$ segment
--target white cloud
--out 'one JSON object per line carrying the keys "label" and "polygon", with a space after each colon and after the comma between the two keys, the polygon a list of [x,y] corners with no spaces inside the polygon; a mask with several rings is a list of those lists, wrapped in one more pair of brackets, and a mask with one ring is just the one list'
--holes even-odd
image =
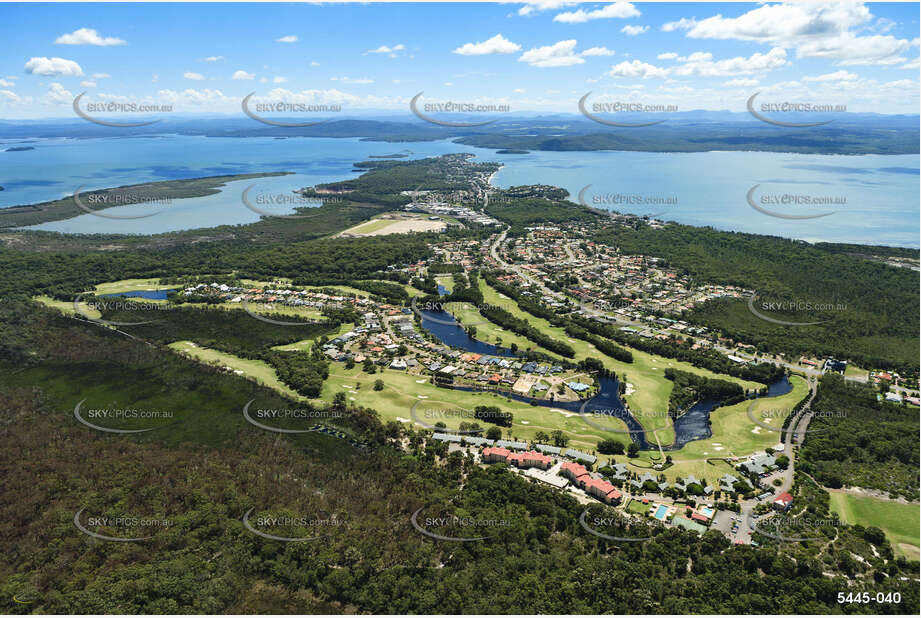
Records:
{"label": "white cloud", "polygon": [[649,30],[649,26],[625,25],[620,31],[630,36],[635,36],[644,33]]}
{"label": "white cloud", "polygon": [[584,23],[591,20],[617,18],[627,18],[640,16],[640,11],[636,9],[634,5],[629,2],[617,1],[606,5],[602,8],[586,12],[583,8],[573,12],[561,13],[555,16],[553,21],[564,23]]}
{"label": "white cloud", "polygon": [[188,88],[181,91],[168,90],[162,90],[158,91],[159,102],[160,101],[172,104],[176,107],[199,107],[203,105],[209,105],[212,109],[216,105],[231,103],[238,104],[238,99],[225,96],[220,90],[207,89],[199,90]]}
{"label": "white cloud", "polygon": [[802,77],[802,80],[808,82],[819,82],[842,81],[850,81],[858,79],[858,75],[844,70],[840,70],[836,72],[825,74],[813,77],[807,76]]}
{"label": "white cloud", "polygon": [[760,83],[759,80],[751,78],[737,78],[725,82],[725,85],[731,86],[742,87],[751,87],[756,86]]}
{"label": "white cloud", "polygon": [[282,83],[286,83],[288,82],[288,78],[281,76],[275,76],[273,79],[273,83],[278,84]]}
{"label": "white cloud", "polygon": [[582,0],[529,0],[525,5],[519,9],[518,14],[524,16],[543,11],[557,9],[578,4]]}
{"label": "white cloud", "polygon": [[46,94],[46,98],[52,102],[57,103],[72,103],[74,96],[71,92],[66,89],[59,83],[54,82],[49,85],[49,89]]}
{"label": "white cloud", "polygon": [[287,43],[294,43],[298,41],[298,37],[294,35],[287,35],[275,40],[276,42]]}
{"label": "white cloud", "polygon": [[673,69],[674,74],[680,76],[688,76],[695,75],[707,77],[716,77],[741,75],[771,70],[789,64],[786,57],[786,51],[781,47],[776,47],[764,54],[757,52],[748,58],[740,57],[716,61],[712,61],[712,54],[705,52],[696,52],[687,58],[686,63]]}
{"label": "white cloud", "polygon": [[691,28],[697,23],[695,18],[688,19],[686,18],[681,18],[680,20],[672,22],[668,22],[662,25],[661,30],[666,32],[670,32],[681,29],[686,30]]}
{"label": "white cloud", "polygon": [[899,67],[901,69],[909,69],[918,70],[921,65],[921,58],[917,58]]}
{"label": "white cloud", "polygon": [[194,72],[188,71],[183,74],[183,78],[195,81],[201,81],[206,79],[202,74]]}
{"label": "white cloud", "polygon": [[375,49],[365,51],[365,55],[370,54],[380,54],[385,53],[394,56],[396,52],[402,51],[406,49],[404,44],[398,44],[393,46],[382,45]]}
{"label": "white cloud", "polygon": [[314,61],[313,60],[310,64],[311,67],[319,67],[321,63]]}
{"label": "white cloud", "polygon": [[810,3],[766,4],[734,18],[725,18],[720,14],[699,21],[685,20],[673,23],[687,30],[687,37],[727,40],[742,40],[795,49],[798,58],[821,58],[834,61],[839,65],[893,65],[906,61],[899,55],[911,48],[911,41],[887,35],[858,36],[853,30],[866,30],[874,20],[869,8],[862,3],[843,2],[831,4]]}
{"label": "white cloud", "polygon": [[604,46],[599,47],[594,47],[584,50],[580,55],[585,57],[604,56],[612,56],[616,53]]}
{"label": "white cloud", "polygon": [[660,68],[650,64],[635,59],[629,62],[625,61],[613,66],[607,74],[613,77],[617,77],[640,78],[644,79],[653,78],[665,78],[668,74],[669,70]]}
{"label": "white cloud", "polygon": [[517,88],[512,91],[519,94],[525,93],[525,89]]}
{"label": "white cloud", "polygon": [[95,87],[97,86],[96,82],[92,81],[81,81],[81,86],[86,87]]}
{"label": "white cloud", "polygon": [[103,79],[111,77],[109,74],[105,73],[95,73],[90,76],[94,79]]}
{"label": "white cloud", "polygon": [[568,40],[560,41],[552,45],[534,48],[525,52],[520,56],[519,61],[528,63],[529,65],[542,68],[570,66],[584,63],[584,60],[573,52],[578,41],[574,40]]}
{"label": "white cloud", "polygon": [[55,57],[50,58],[44,57],[34,57],[25,63],[24,69],[27,74],[50,76],[83,76],[84,74],[79,64],[74,61]]}
{"label": "white cloud", "polygon": [[520,50],[521,46],[506,39],[500,33],[485,41],[474,43],[467,43],[455,49],[452,53],[463,55],[484,55],[498,53],[506,54],[510,53],[514,53]]}
{"label": "white cloud", "polygon": [[657,56],[657,59],[662,60],[673,60],[678,58],[680,56],[676,53],[672,52],[668,52],[666,53],[662,53]]}
{"label": "white cloud", "polygon": [[369,84],[374,83],[374,80],[369,78],[361,78],[339,77],[331,77],[330,80],[333,81],[340,81],[344,83],[359,84]]}
{"label": "white cloud", "polygon": [[5,87],[15,87],[15,83],[12,81],[1,78],[0,79],[0,86]]}
{"label": "white cloud", "polygon": [[18,102],[21,98],[13,92],[8,90],[0,90],[0,98],[6,99],[7,101],[14,102]]}
{"label": "white cloud", "polygon": [[203,59],[204,62],[216,62],[220,61],[224,59],[224,56],[210,56]]}
{"label": "white cloud", "polygon": [[255,74],[251,73],[241,70],[236,70],[232,76],[232,80],[252,80],[255,78]]}
{"label": "white cloud", "polygon": [[95,29],[81,28],[72,33],[61,35],[55,41],[56,44],[76,45],[87,45],[102,46],[123,45],[127,43],[124,40],[116,37],[101,37]]}

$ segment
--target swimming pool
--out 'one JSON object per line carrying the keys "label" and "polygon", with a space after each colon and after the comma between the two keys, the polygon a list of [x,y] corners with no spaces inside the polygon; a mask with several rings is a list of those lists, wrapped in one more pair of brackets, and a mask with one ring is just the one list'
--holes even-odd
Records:
{"label": "swimming pool", "polygon": [[708,508],[701,508],[697,510],[703,515],[708,518],[710,518],[713,516],[714,512],[712,509]]}
{"label": "swimming pool", "polygon": [[659,505],[657,509],[654,514],[654,517],[660,520],[664,521],[669,508],[665,505]]}

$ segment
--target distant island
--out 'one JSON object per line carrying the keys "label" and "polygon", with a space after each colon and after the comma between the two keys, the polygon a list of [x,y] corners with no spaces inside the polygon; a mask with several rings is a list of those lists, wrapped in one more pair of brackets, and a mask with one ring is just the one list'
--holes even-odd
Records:
{"label": "distant island", "polygon": [[529,150],[511,149],[501,149],[496,151],[497,154],[529,154]]}
{"label": "distant island", "polygon": [[35,148],[31,146],[15,146],[13,147],[8,148],[4,151],[8,152],[12,152],[27,151],[34,150]]}
{"label": "distant island", "polygon": [[404,158],[408,157],[408,154],[402,153],[396,153],[398,154],[380,155],[368,155],[368,159],[385,159],[400,158]]}
{"label": "distant island", "polygon": [[[283,127],[257,126],[234,119],[203,118],[174,120],[171,127],[177,135],[199,135],[224,138],[246,137],[285,138],[298,137],[357,138],[361,141],[399,143],[451,140],[468,146],[511,151],[624,151],[669,152],[747,151],[813,154],[919,154],[918,115],[843,114],[828,125],[802,128],[779,127],[755,120],[748,114],[702,111],[670,116],[666,122],[658,125],[616,130],[573,114],[543,118],[508,118],[485,127],[442,127],[426,123],[391,120],[344,119],[306,127]],[[62,137],[84,139],[110,136],[101,127],[88,123],[81,124],[50,122],[22,125],[0,125],[0,138],[17,140]],[[161,129],[153,127],[127,128],[123,134],[133,136],[155,135]],[[379,155],[368,158],[406,158],[399,154]]]}

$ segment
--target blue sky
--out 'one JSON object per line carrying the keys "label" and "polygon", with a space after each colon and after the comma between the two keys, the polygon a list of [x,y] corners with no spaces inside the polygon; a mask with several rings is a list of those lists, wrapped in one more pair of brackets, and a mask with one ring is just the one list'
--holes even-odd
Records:
{"label": "blue sky", "polygon": [[86,100],[170,104],[176,112],[239,114],[241,98],[254,90],[258,99],[342,105],[345,113],[408,112],[409,98],[423,90],[426,99],[505,104],[513,111],[577,112],[576,101],[590,90],[596,99],[674,105],[679,109],[743,109],[748,96],[759,90],[772,100],[842,104],[854,112],[919,113],[919,5],[915,3],[860,4],[744,3],[585,3],[545,0],[531,3],[201,4],[0,4],[0,118],[73,117],[72,98],[86,91]]}

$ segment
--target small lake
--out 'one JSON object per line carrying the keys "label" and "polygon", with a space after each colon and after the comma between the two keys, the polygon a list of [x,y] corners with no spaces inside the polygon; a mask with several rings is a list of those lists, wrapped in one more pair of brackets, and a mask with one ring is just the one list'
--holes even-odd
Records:
{"label": "small lake", "polygon": [[166,300],[169,293],[177,291],[177,289],[163,289],[161,290],[140,290],[109,294],[100,295],[101,298],[123,297],[132,298],[141,298],[153,300]]}
{"label": "small lake", "polygon": [[[709,418],[712,411],[718,407],[719,403],[713,400],[704,400],[696,404],[674,421],[675,435],[675,442],[663,450],[678,450],[691,441],[710,438],[712,434]],[[765,397],[769,398],[784,395],[792,391],[793,385],[785,375],[783,378],[769,385],[765,394],[751,397],[751,399]]]}
{"label": "small lake", "polygon": [[517,355],[509,349],[486,343],[471,337],[467,333],[449,312],[442,310],[435,311],[431,310],[420,311],[422,318],[422,327],[431,333],[442,343],[448,346],[483,355],[511,358]]}

